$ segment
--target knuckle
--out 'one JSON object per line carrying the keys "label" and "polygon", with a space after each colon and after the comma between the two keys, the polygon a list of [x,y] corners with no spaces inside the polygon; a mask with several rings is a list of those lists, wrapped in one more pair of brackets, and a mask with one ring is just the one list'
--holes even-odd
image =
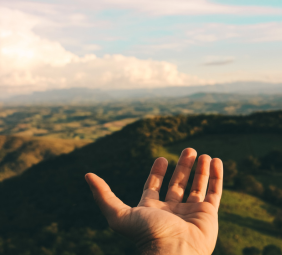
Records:
{"label": "knuckle", "polygon": [[201,190],[197,189],[193,189],[191,192],[191,194],[197,195],[201,195],[202,194]]}

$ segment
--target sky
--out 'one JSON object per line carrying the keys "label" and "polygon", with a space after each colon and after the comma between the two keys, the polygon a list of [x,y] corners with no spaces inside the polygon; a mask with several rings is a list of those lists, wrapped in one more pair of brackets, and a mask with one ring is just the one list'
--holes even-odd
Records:
{"label": "sky", "polygon": [[46,90],[79,87],[107,89],[130,89],[181,86],[209,85],[239,81],[254,81],[276,83],[282,83],[282,0],[141,0],[40,0],[34,1],[0,0],[0,97]]}

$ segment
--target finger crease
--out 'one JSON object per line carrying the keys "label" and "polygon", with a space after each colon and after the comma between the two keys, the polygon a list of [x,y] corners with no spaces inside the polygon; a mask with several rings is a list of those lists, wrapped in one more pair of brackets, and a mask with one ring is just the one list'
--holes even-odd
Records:
{"label": "finger crease", "polygon": [[201,191],[197,189],[193,189],[190,193],[194,193],[200,195],[201,195]]}
{"label": "finger crease", "polygon": [[209,177],[209,174],[199,173],[195,172],[195,175],[200,175],[204,176]]}
{"label": "finger crease", "polygon": [[177,163],[177,167],[178,166],[186,167],[190,169],[191,168],[191,164]]}
{"label": "finger crease", "polygon": [[153,191],[157,191],[157,193],[160,189],[157,187],[149,187],[151,188],[147,188],[143,189],[143,191],[152,190]]}
{"label": "finger crease", "polygon": [[172,183],[174,184],[169,184],[169,187],[177,186],[183,189],[187,188],[186,187],[186,185],[182,183]]}
{"label": "finger crease", "polygon": [[152,173],[152,175],[156,176],[158,178],[162,178],[163,180],[164,176],[163,175],[155,173]]}
{"label": "finger crease", "polygon": [[223,178],[215,177],[211,177],[208,179],[213,180],[223,180]]}
{"label": "finger crease", "polygon": [[213,194],[217,195],[217,192],[213,190],[209,190],[208,193],[209,194],[213,195]]}

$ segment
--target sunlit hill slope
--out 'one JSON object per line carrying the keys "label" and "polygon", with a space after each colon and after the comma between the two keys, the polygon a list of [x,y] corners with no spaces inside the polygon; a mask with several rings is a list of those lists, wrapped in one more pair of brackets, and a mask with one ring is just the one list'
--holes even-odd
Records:
{"label": "sunlit hill slope", "polygon": [[31,166],[36,164],[42,161],[59,155],[68,153],[87,144],[87,140],[69,140],[57,139],[32,137],[8,136],[0,136],[0,181],[6,178],[8,178],[21,173]]}

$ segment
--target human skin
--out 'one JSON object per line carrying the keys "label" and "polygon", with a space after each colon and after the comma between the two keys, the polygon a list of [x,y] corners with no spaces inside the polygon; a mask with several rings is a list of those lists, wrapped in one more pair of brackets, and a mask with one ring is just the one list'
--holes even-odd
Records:
{"label": "human skin", "polygon": [[130,207],[117,198],[103,179],[92,173],[88,173],[85,177],[93,194],[94,198],[112,229],[133,240],[142,255],[168,254],[189,255],[208,255],[212,254],[216,243],[218,232],[218,209],[222,193],[223,177],[223,168],[222,161],[217,158],[212,159],[207,155],[202,155],[199,157],[193,182],[189,196],[185,202],[182,202],[184,193],[192,167],[195,161],[197,154],[195,150],[191,148],[187,148],[182,152],[172,177],[170,181],[165,201],[159,201],[159,193],[168,163],[166,159],[161,157],[155,160],[148,178],[145,184],[140,203],[135,207]]}

